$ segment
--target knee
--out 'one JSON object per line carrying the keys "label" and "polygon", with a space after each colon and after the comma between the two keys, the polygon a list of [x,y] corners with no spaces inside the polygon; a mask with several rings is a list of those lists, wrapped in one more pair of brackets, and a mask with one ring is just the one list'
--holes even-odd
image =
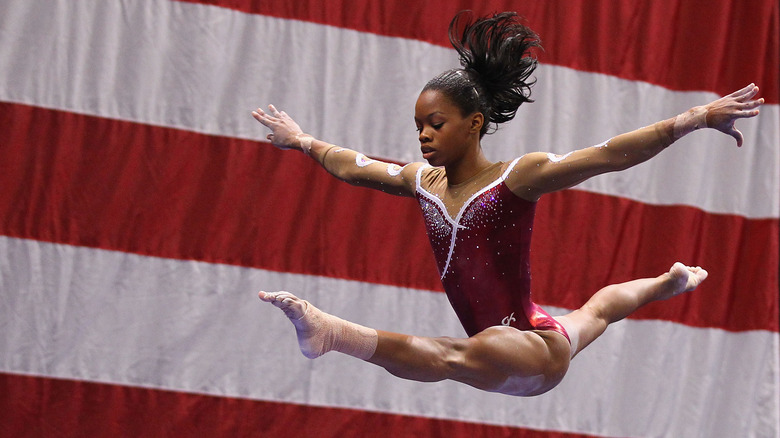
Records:
{"label": "knee", "polygon": [[572,357],[582,350],[602,334],[604,333],[610,322],[604,312],[592,305],[586,304],[586,305],[559,319],[568,333],[570,338],[570,353]]}
{"label": "knee", "polygon": [[577,310],[581,313],[583,318],[587,326],[594,327],[602,327],[605,329],[609,322],[609,314],[608,309],[602,306],[591,303],[587,303]]}

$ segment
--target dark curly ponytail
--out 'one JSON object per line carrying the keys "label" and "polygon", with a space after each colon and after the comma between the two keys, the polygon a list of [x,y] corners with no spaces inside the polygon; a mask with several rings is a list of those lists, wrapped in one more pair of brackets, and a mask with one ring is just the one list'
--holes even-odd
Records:
{"label": "dark curly ponytail", "polygon": [[522,103],[530,102],[531,87],[536,80],[528,79],[537,66],[537,61],[531,52],[532,47],[541,47],[539,38],[534,31],[520,23],[520,19],[515,12],[504,12],[472,21],[471,11],[462,11],[454,17],[449,27],[449,40],[458,53],[463,69],[448,70],[427,83],[423,90],[436,90],[442,92],[462,109],[464,115],[480,112],[485,116],[486,122],[481,131],[481,136],[486,134],[491,123],[497,125],[511,120]]}

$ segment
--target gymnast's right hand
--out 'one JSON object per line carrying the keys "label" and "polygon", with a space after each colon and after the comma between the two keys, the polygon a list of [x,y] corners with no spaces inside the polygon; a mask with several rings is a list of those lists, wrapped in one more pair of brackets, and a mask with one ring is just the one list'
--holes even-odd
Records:
{"label": "gymnast's right hand", "polygon": [[288,114],[283,111],[279,111],[272,105],[268,105],[269,111],[268,113],[259,108],[252,112],[253,117],[263,125],[271,129],[272,133],[267,135],[267,139],[276,147],[283,150],[288,149],[306,150],[306,146],[310,147],[313,137],[304,133],[299,126]]}

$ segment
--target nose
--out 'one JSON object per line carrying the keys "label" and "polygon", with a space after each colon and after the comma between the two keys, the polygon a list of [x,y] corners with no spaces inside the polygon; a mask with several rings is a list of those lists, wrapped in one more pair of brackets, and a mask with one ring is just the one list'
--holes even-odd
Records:
{"label": "nose", "polygon": [[423,144],[431,141],[431,138],[424,128],[423,130],[421,130],[418,137],[421,144]]}

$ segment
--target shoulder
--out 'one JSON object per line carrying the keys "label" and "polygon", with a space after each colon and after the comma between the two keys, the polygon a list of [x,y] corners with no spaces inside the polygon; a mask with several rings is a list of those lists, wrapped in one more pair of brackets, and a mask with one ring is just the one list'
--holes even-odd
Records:
{"label": "shoulder", "polygon": [[522,198],[533,202],[537,201],[539,197],[534,190],[536,179],[542,170],[542,168],[548,161],[548,154],[543,152],[533,152],[524,155],[506,164],[506,173],[505,182],[508,188],[516,195]]}
{"label": "shoulder", "polygon": [[534,172],[538,168],[548,161],[548,154],[543,152],[532,152],[521,156],[511,161],[504,163],[501,170],[508,173],[505,179],[514,181],[521,180],[527,175]]}
{"label": "shoulder", "polygon": [[544,152],[530,152],[518,158],[516,163],[515,168],[526,168],[539,165],[543,163],[548,161],[549,154]]}
{"label": "shoulder", "polygon": [[418,177],[423,177],[423,179],[430,169],[436,169],[423,162],[412,162],[402,166],[398,172],[405,183],[413,194],[416,190]]}
{"label": "shoulder", "polygon": [[414,181],[416,190],[418,182],[422,187],[428,187],[435,182],[446,178],[446,174],[443,168],[430,166],[429,164],[420,162],[412,163],[404,167],[404,169]]}

